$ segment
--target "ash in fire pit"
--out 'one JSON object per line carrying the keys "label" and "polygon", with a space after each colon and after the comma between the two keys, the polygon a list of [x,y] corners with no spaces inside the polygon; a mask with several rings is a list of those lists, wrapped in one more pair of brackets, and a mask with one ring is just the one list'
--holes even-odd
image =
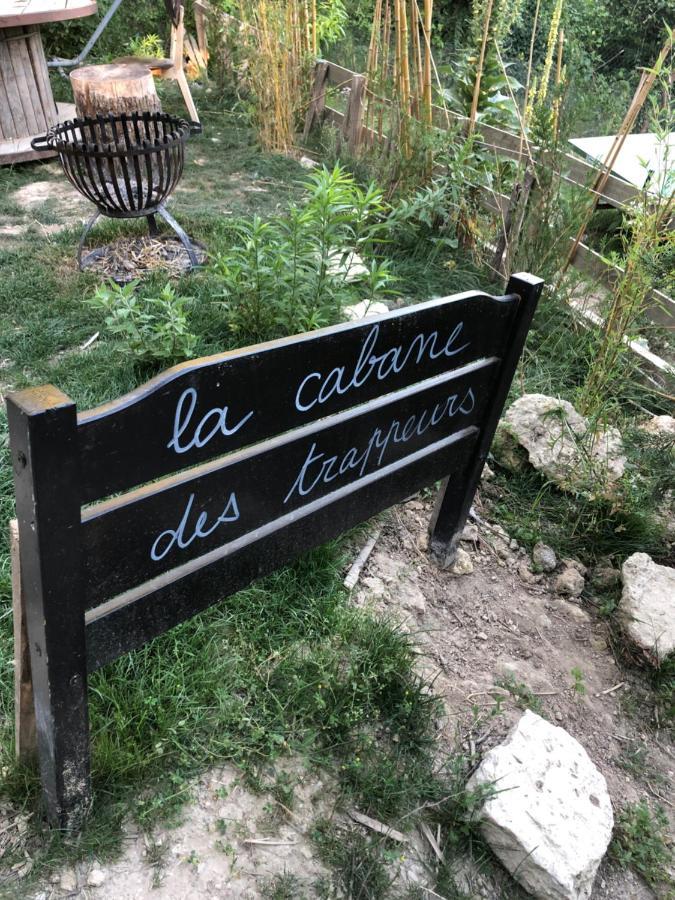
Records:
{"label": "ash in fire pit", "polygon": [[[170,276],[177,277],[193,268],[193,264],[186,250],[179,239],[168,236],[143,236],[136,238],[123,238],[91,251],[88,255],[87,270],[95,272],[120,284],[125,284],[136,278],[142,278],[154,271],[160,269]],[[202,247],[193,241],[191,245],[200,266],[206,261],[206,253]]]}

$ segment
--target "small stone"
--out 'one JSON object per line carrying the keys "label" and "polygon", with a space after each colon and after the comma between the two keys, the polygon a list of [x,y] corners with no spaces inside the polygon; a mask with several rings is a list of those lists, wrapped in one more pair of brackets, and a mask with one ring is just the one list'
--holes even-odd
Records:
{"label": "small stone", "polygon": [[481,480],[485,481],[489,481],[493,480],[495,476],[493,471],[487,463],[484,466],[483,471],[481,476]]}
{"label": "small stone", "polygon": [[532,556],[535,569],[546,573],[550,573],[554,571],[557,565],[557,558],[553,549],[548,545],[542,542],[538,542],[533,549]]}
{"label": "small stone", "polygon": [[487,641],[488,639],[488,635],[484,632],[480,632],[477,634],[477,638],[482,641]]}
{"label": "small stone", "polygon": [[554,579],[553,586],[554,590],[559,594],[571,599],[579,597],[584,589],[585,583],[584,578],[578,570],[571,567],[567,567]]}
{"label": "small stone", "polygon": [[461,537],[462,541],[472,542],[476,543],[478,540],[478,529],[476,525],[472,524],[468,524],[464,526],[464,528]]}
{"label": "small stone", "polygon": [[473,563],[469,554],[460,547],[457,549],[455,559],[448,569],[449,573],[458,576],[470,574],[474,571]]}
{"label": "small stone", "polygon": [[362,580],[364,585],[367,587],[369,593],[376,598],[380,598],[384,596],[386,591],[385,585],[382,579],[376,576],[364,576]]}
{"label": "small stone", "polygon": [[611,566],[596,566],[593,570],[591,576],[591,585],[598,590],[606,590],[616,586],[621,582],[621,572]]}
{"label": "small stone", "polygon": [[561,565],[566,568],[575,568],[584,578],[587,574],[588,570],[586,566],[578,560],[571,558],[562,558]]}
{"label": "small stone", "polygon": [[622,569],[623,588],[620,606],[625,629],[633,641],[644,650],[649,661],[659,666],[675,649],[675,569],[657,564],[646,553],[635,553],[624,562]]}
{"label": "small stone", "polygon": [[306,169],[314,169],[319,165],[318,162],[308,157],[303,155],[301,156],[299,161],[301,166]]}
{"label": "small stone", "polygon": [[60,889],[65,892],[72,892],[77,891],[78,883],[77,875],[74,869],[66,869],[61,875],[59,881]]}
{"label": "small stone", "polygon": [[542,573],[538,574],[533,574],[525,562],[521,562],[518,567],[517,571],[520,578],[525,584],[533,584],[541,582],[544,577]]}
{"label": "small stone", "polygon": [[410,581],[403,581],[392,593],[392,599],[398,600],[401,606],[411,611],[422,613],[426,610],[426,600],[423,593],[417,585]]}
{"label": "small stone", "polygon": [[100,887],[104,882],[106,878],[105,872],[102,869],[95,867],[90,870],[87,879],[87,885],[93,887]]}

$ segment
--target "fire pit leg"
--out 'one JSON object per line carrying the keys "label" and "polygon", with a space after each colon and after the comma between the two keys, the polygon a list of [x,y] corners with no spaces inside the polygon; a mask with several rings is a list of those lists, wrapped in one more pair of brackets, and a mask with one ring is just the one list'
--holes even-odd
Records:
{"label": "fire pit leg", "polygon": [[199,263],[195,252],[189,238],[176,221],[168,212],[162,204],[157,208],[157,212],[175,232],[183,245],[187,253],[193,267],[198,267]]}
{"label": "fire pit leg", "polygon": [[86,225],[81,236],[78,248],[77,257],[78,266],[81,271],[86,267],[86,265],[99,255],[100,255],[100,250],[95,250],[85,256],[84,261],[82,259],[82,252],[86,238],[93,226],[102,213],[98,210],[91,218]]}
{"label": "fire pit leg", "polygon": [[156,237],[159,235],[159,231],[156,220],[155,215],[151,214],[146,217],[148,222],[148,229],[150,237]]}

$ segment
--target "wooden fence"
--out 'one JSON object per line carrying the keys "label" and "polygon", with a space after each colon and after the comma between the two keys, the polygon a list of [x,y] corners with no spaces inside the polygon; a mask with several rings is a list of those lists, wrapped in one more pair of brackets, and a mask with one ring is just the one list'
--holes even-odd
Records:
{"label": "wooden fence", "polygon": [[[352,153],[365,142],[372,144],[382,138],[364,124],[366,77],[328,60],[318,60],[315,67],[312,94],[305,127],[305,137],[314,125],[323,120],[339,128]],[[567,183],[597,196],[600,204],[624,210],[641,197],[641,190],[611,173],[607,178],[601,192],[594,191],[593,186],[602,172],[600,168],[570,153],[563,153],[563,178]],[[529,155],[535,166],[546,166],[548,153],[522,140],[520,136],[499,128],[481,124],[478,144],[501,159],[521,160]],[[611,288],[623,271],[585,244],[580,243],[573,261],[573,268],[607,288]],[[654,290],[645,309],[646,318],[654,325],[675,332],[675,301],[664,293]],[[642,368],[659,387],[664,387],[674,374],[673,366],[639,344],[630,341],[631,349],[638,355]],[[434,124],[440,129],[454,127],[466,129],[469,119],[442,107],[433,106]],[[506,217],[511,198],[498,192],[483,190],[482,199],[484,206]],[[348,94],[346,111],[342,112],[329,105],[326,99],[331,89],[343,90]],[[576,311],[584,324],[598,325],[601,321],[596,313],[576,307]]]}

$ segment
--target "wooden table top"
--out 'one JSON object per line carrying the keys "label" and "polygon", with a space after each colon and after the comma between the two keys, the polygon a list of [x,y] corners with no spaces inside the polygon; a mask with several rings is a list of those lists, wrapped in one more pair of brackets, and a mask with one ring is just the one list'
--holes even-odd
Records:
{"label": "wooden table top", "polygon": [[93,15],[97,10],[96,0],[0,0],[0,27],[12,27],[66,20]]}

